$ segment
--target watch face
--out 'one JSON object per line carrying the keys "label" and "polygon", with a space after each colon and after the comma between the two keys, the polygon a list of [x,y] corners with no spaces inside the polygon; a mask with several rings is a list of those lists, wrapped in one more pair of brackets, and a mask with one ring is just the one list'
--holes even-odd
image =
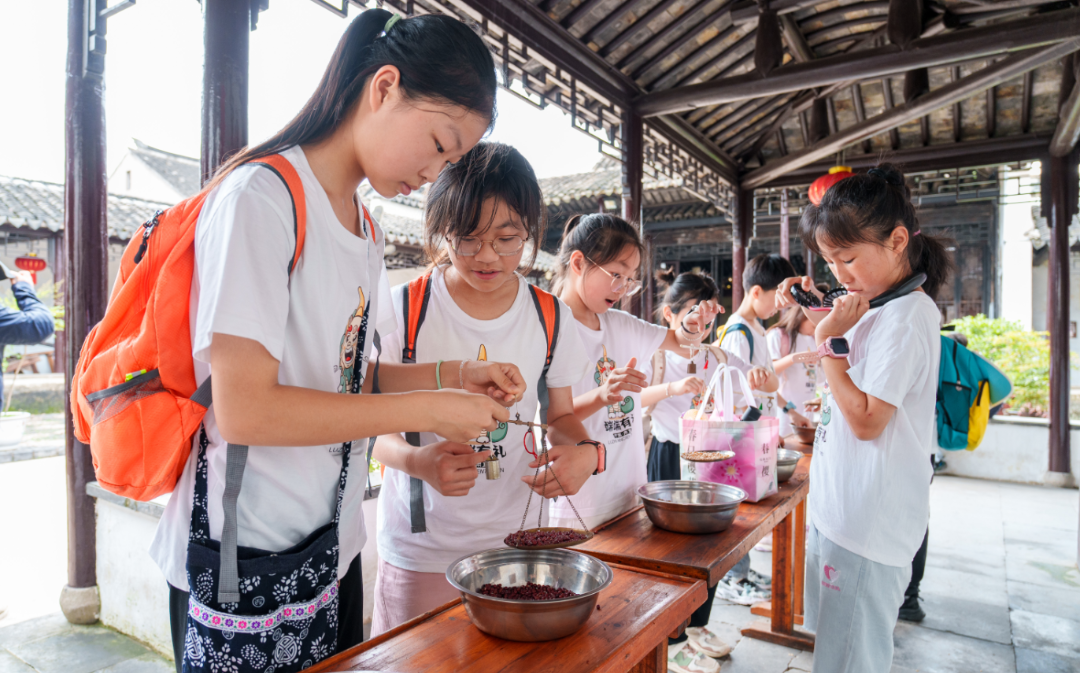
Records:
{"label": "watch face", "polygon": [[850,351],[849,346],[845,338],[833,338],[830,344],[833,352],[837,355],[848,355]]}

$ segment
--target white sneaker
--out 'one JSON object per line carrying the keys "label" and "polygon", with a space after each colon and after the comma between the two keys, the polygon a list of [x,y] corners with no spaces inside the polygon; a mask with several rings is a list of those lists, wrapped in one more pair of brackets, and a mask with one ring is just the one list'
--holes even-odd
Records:
{"label": "white sneaker", "polygon": [[748,573],[748,579],[755,584],[763,588],[771,588],[772,582],[772,578],[759,573],[751,568]]}
{"label": "white sneaker", "polygon": [[771,591],[760,587],[748,579],[744,579],[732,582],[725,579],[720,581],[717,588],[717,595],[726,600],[733,603],[750,606],[769,600],[771,596]]}
{"label": "white sneaker", "polygon": [[754,548],[755,551],[764,552],[771,552],[773,548],[773,538],[771,532],[757,544]]}
{"label": "white sneaker", "polygon": [[689,642],[693,644],[696,649],[713,658],[721,658],[727,656],[732,651],[732,647],[724,641],[717,635],[705,627],[690,627],[686,629]]}
{"label": "white sneaker", "polygon": [[718,673],[720,669],[719,663],[702,652],[696,649],[692,642],[688,640],[682,647],[673,653],[669,653],[668,662],[668,671],[676,673]]}

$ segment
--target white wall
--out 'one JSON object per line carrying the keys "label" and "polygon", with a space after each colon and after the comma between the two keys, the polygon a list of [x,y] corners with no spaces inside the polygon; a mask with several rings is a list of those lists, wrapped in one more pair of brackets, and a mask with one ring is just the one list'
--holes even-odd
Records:
{"label": "white wall", "polygon": [[1038,198],[1032,199],[1030,192],[1039,188],[1039,170],[1015,171],[1003,170],[1000,181],[999,244],[1001,302],[1002,318],[1019,322],[1026,328],[1032,329],[1032,250],[1031,241],[1025,234],[1035,226],[1031,207],[1038,204]]}
{"label": "white wall", "polygon": [[[108,178],[108,191],[113,194],[136,197],[142,199],[172,204],[179,202],[187,196],[179,193],[173,186],[129,151],[123,157]],[[127,175],[130,171],[130,187]]]}
{"label": "white wall", "polygon": [[[1042,419],[1017,419],[999,420],[995,418],[989,424],[982,444],[974,451],[945,451],[946,470],[944,474],[993,480],[1042,485],[1047,483],[1049,435],[1048,422]],[[1080,425],[1073,424],[1070,432],[1071,446],[1071,486],[1075,487],[1080,476]]]}

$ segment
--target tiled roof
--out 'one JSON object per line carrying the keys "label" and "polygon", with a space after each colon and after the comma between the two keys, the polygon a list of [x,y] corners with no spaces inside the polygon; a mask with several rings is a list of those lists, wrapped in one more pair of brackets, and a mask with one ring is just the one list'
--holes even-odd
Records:
{"label": "tiled roof", "polygon": [[[64,186],[60,184],[0,176],[0,224],[39,230],[45,229],[56,232],[63,230],[64,212]],[[170,207],[170,205],[131,197],[109,194],[108,199],[108,225],[110,238],[129,239],[134,231],[158,211]]]}
{"label": "tiled roof", "polygon": [[201,189],[201,170],[199,160],[194,158],[167,152],[147,145],[139,140],[134,139],[136,147],[130,150],[131,154],[138,158],[169,183],[184,197],[196,194]]}
{"label": "tiled roof", "polygon": [[[546,205],[554,206],[587,198],[621,195],[622,189],[622,174],[620,165],[613,160],[601,160],[591,172],[544,178],[540,182]],[[643,181],[643,191],[677,188],[681,186],[681,180],[664,176],[654,177],[646,175]]]}

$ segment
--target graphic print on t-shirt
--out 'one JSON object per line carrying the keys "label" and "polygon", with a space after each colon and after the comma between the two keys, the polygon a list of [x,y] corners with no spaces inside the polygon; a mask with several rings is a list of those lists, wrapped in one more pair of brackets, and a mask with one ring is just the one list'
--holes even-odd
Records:
{"label": "graphic print on t-shirt", "polygon": [[340,343],[339,362],[335,369],[340,372],[339,392],[355,394],[359,392],[363,382],[362,366],[368,322],[368,310],[363,289],[358,287],[359,301],[357,308],[349,317]]}
{"label": "graphic print on t-shirt", "polygon": [[[608,420],[604,422],[605,430],[612,433],[612,437],[616,442],[630,435],[632,431],[633,419],[631,413],[634,409],[634,401],[631,396],[627,396],[619,403],[612,404],[607,407]],[[602,345],[602,357],[597,362],[594,380],[598,387],[603,387],[618,365],[608,357],[606,346]]]}
{"label": "graphic print on t-shirt", "polygon": [[[487,450],[492,451],[491,458],[494,459],[506,458],[506,453],[504,447],[497,443],[505,439],[508,433],[508,424],[500,422],[498,427],[495,431],[489,432],[485,430],[474,441],[474,448],[476,452]],[[479,350],[477,357],[477,361],[487,362],[487,353],[485,345],[481,344]],[[483,462],[477,464],[478,473],[483,474],[486,472],[486,464]]]}

